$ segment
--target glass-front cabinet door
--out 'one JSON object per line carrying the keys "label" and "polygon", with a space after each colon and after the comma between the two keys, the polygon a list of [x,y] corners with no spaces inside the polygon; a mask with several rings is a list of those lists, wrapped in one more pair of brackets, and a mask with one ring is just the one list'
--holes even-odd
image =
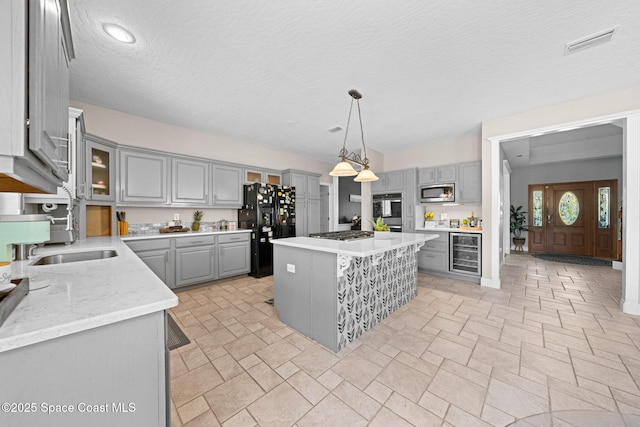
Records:
{"label": "glass-front cabinet door", "polygon": [[87,138],[86,143],[87,155],[86,160],[87,164],[86,169],[86,197],[90,200],[100,200],[111,201],[115,200],[115,189],[114,185],[115,175],[115,148],[100,143]]}

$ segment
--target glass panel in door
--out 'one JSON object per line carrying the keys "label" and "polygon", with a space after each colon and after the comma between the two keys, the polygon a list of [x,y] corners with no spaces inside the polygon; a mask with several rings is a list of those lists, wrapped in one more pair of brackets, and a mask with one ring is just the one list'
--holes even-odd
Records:
{"label": "glass panel in door", "polygon": [[95,148],[91,148],[91,192],[92,198],[103,198],[111,196],[112,192],[110,185],[110,176],[111,172],[110,170],[111,160],[109,152]]}

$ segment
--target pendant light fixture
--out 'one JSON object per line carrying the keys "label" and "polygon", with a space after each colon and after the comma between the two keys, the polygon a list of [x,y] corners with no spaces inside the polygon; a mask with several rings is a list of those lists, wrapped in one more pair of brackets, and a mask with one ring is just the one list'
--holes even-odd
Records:
{"label": "pendant light fixture", "polygon": [[[379,179],[369,168],[369,160],[366,153],[359,100],[363,97],[357,90],[353,89],[347,93],[352,97],[343,145],[338,156],[341,160],[329,174],[332,176],[356,176],[353,181],[364,182],[375,181]],[[346,144],[354,100],[357,104],[362,143],[362,156],[353,152],[349,153],[346,148]],[[359,165],[363,168],[358,173],[351,164]]]}

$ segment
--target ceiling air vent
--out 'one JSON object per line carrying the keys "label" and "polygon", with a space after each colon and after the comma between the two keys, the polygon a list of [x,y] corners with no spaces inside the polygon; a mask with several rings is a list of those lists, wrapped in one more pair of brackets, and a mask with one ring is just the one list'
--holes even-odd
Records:
{"label": "ceiling air vent", "polygon": [[614,33],[618,30],[619,26],[615,26],[615,27],[602,31],[574,41],[566,44],[565,51],[565,55],[572,54],[595,46],[601,44],[605,43],[613,39]]}

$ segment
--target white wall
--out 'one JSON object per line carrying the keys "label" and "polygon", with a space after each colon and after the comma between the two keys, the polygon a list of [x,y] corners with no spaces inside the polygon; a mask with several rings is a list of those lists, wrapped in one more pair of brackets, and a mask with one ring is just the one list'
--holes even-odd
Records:
{"label": "white wall", "polygon": [[481,140],[480,135],[471,135],[464,138],[432,143],[426,143],[422,146],[407,150],[384,154],[384,171],[391,171],[405,169],[415,167],[427,167],[481,160]]}
{"label": "white wall", "polygon": [[[330,183],[332,181],[327,173],[335,166],[314,159],[286,152],[271,149],[215,135],[184,128],[105,108],[71,100],[71,106],[83,110],[87,132],[107,139],[122,144],[217,160],[225,161],[278,170],[282,170],[291,168],[323,174],[320,181]],[[337,154],[340,147],[336,147]]]}

